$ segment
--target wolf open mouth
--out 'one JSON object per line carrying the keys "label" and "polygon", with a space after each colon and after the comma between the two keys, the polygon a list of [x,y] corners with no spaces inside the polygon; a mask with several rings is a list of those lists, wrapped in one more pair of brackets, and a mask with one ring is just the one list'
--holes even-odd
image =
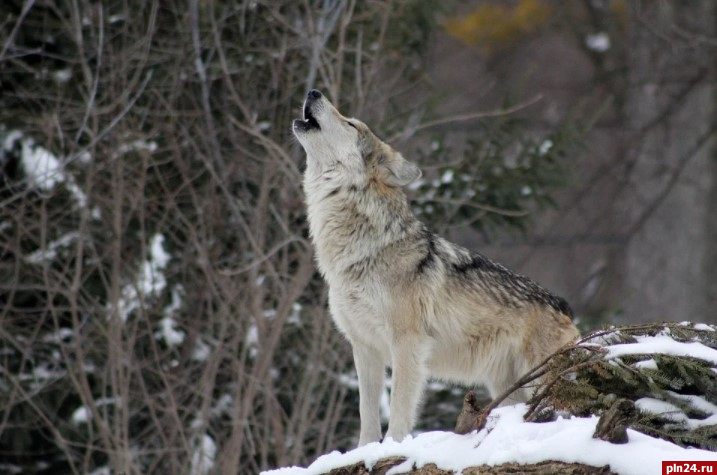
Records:
{"label": "wolf open mouth", "polygon": [[318,122],[315,117],[312,113],[309,105],[307,103],[304,107],[303,119],[295,119],[293,125],[295,130],[303,132],[314,130],[322,130]]}
{"label": "wolf open mouth", "polygon": [[313,114],[311,110],[311,106],[314,102],[308,102],[308,100],[303,109],[304,120],[305,126],[306,124],[305,130],[316,129],[321,129],[320,125]]}
{"label": "wolf open mouth", "polygon": [[293,124],[295,130],[303,132],[314,130],[322,130],[312,110],[317,102],[323,95],[317,90],[311,90],[307,96],[303,109],[303,119],[296,119]]}

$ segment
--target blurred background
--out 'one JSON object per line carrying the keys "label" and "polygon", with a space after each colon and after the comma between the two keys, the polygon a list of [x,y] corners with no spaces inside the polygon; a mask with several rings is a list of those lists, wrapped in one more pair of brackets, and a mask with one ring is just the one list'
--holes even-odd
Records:
{"label": "blurred background", "polygon": [[[433,0],[173,1],[6,0],[0,8],[0,473],[145,474],[249,474],[270,467],[308,463],[319,454],[356,445],[358,431],[357,384],[348,343],[336,333],[326,307],[326,288],[315,269],[302,200],[303,153],[289,131],[308,89],[319,88],[348,116],[358,117],[425,171],[408,192],[418,215],[436,230],[533,278],[570,301],[583,331],[610,324],[662,320],[717,322],[717,201],[716,110],[717,4],[711,0],[575,0],[445,1]],[[452,428],[465,390],[435,383],[430,385],[419,430]],[[387,393],[381,416],[387,422]]]}

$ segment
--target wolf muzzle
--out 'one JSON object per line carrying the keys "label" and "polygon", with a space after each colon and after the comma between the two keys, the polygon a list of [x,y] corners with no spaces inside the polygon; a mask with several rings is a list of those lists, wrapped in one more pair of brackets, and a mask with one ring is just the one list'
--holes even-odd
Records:
{"label": "wolf muzzle", "polygon": [[303,109],[303,119],[296,119],[293,123],[294,130],[298,132],[307,132],[313,130],[322,130],[317,120],[314,113],[315,108],[321,100],[323,96],[321,92],[315,89],[313,89],[308,92]]}

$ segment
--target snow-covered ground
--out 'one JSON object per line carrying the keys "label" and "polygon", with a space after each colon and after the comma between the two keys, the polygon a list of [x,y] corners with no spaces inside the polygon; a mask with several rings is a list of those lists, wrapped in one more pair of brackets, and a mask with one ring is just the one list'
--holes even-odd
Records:
{"label": "snow-covered ground", "polygon": [[485,465],[497,465],[511,462],[529,464],[550,460],[599,466],[609,465],[611,470],[620,474],[633,475],[662,474],[662,461],[717,461],[717,453],[699,449],[683,448],[669,442],[628,429],[629,443],[619,445],[592,438],[598,418],[573,418],[541,423],[527,423],[522,420],[527,406],[521,404],[496,409],[492,412],[485,429],[464,436],[448,432],[426,432],[398,443],[390,439],[381,443],[373,443],[345,453],[336,451],[319,458],[307,468],[293,467],[261,472],[265,475],[319,475],[336,468],[363,462],[369,467],[381,459],[395,456],[406,457],[406,462],[389,470],[388,475],[404,473],[432,462],[442,469],[459,472],[467,467]]}
{"label": "snow-covered ground", "polygon": [[[597,466],[609,465],[613,472],[627,475],[662,474],[662,461],[717,461],[717,452],[684,447],[628,429],[628,444],[612,444],[592,437],[598,420],[597,416],[586,418],[559,418],[555,421],[538,423],[524,421],[525,404],[493,409],[484,430],[461,436],[450,432],[427,432],[400,442],[391,440],[372,444],[344,453],[336,451],[320,457],[307,468],[293,467],[262,472],[266,475],[319,475],[334,469],[362,462],[369,468],[379,460],[390,457],[405,457],[406,461],[390,470],[388,474],[399,474],[432,463],[444,470],[451,470],[457,473],[468,467],[509,463],[533,464],[545,461],[557,461]],[[620,330],[599,334],[583,343],[586,347],[605,347],[605,359],[618,360],[627,355],[643,355],[649,358],[635,363],[635,367],[657,368],[657,364],[649,355],[689,356],[717,366],[717,350],[697,341],[676,341],[669,327],[653,335],[636,335],[631,343],[619,343]],[[690,402],[693,407],[708,415],[703,419],[690,419],[674,405],[657,399],[643,398],[637,400],[636,405],[641,411],[662,414],[678,422],[684,422],[691,429],[717,424],[717,407],[701,396],[671,393],[674,398]],[[678,326],[691,327],[698,331],[713,332],[717,330],[714,326],[681,322]]]}

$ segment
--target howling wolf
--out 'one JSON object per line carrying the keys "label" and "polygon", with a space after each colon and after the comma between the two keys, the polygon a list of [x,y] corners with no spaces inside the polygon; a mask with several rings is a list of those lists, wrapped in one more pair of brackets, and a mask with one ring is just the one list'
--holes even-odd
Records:
{"label": "howling wolf", "polygon": [[[422,176],[419,168],[374,135],[364,123],[344,116],[317,90],[310,91],[304,102],[303,118],[293,121],[293,132],[308,155],[303,185],[318,266],[329,286],[329,304],[335,324],[351,343],[359,382],[361,427],[359,445],[382,439],[378,407],[387,365],[392,368],[392,388],[387,436],[400,441],[413,429],[426,380],[430,377],[465,385],[485,384],[493,397],[503,392],[542,360],[578,335],[568,303],[532,281],[479,254],[437,237],[414,215],[402,188]],[[526,388],[512,393],[511,401],[524,401],[528,396]]]}

